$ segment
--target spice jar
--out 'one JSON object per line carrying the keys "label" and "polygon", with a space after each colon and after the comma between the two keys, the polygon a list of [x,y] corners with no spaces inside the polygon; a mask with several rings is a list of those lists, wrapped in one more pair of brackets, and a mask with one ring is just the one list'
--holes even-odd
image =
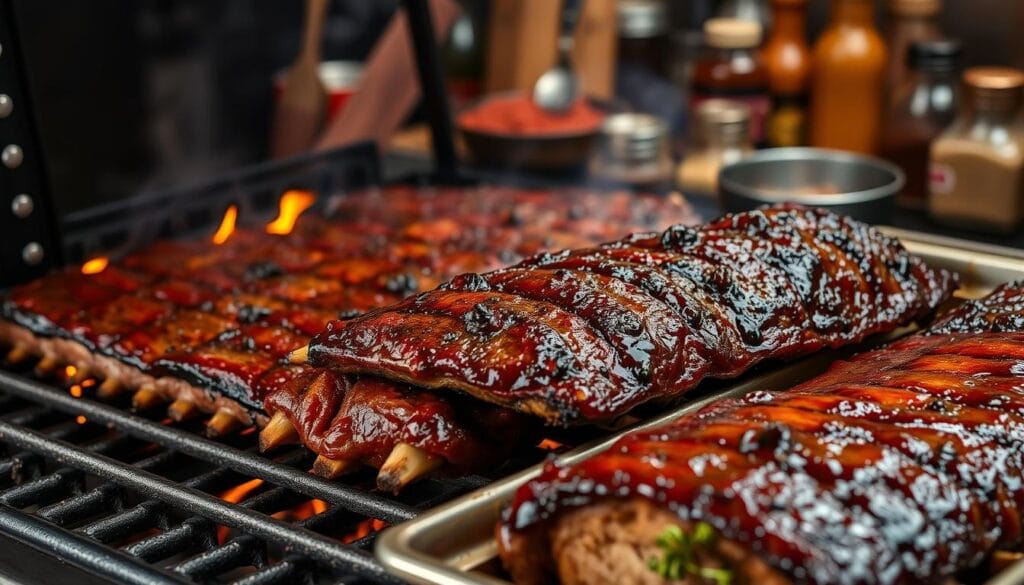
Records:
{"label": "spice jar", "polygon": [[1003,233],[1014,230],[1024,217],[1024,125],[1021,118],[1021,108],[1024,101],[1024,72],[1016,69],[999,67],[983,67],[968,69],[964,74],[965,97],[968,105],[950,127],[932,144],[928,204],[930,215],[935,219],[953,225]]}
{"label": "spice jar", "polygon": [[707,21],[704,26],[706,54],[698,60],[695,67],[691,97],[691,111],[695,112],[702,102],[709,99],[722,98],[743,102],[750,109],[750,130],[754,143],[760,143],[764,136],[764,123],[770,109],[770,101],[768,91],[768,73],[757,52],[762,36],[762,28],[758,22],[727,18],[715,18]]}
{"label": "spice jar", "polygon": [[962,53],[961,43],[947,39],[947,41],[925,41],[912,44],[908,53],[909,76],[903,86],[897,90],[894,102],[886,116],[880,152],[881,156],[899,165],[906,173],[906,183],[900,200],[904,206],[922,209],[926,206],[927,193],[929,149],[933,140],[952,123],[957,111],[959,88],[959,70]]}
{"label": "spice jar", "polygon": [[712,99],[701,103],[696,112],[696,120],[694,128],[694,143],[696,147],[689,151],[677,171],[677,185],[684,194],[713,195],[717,190],[718,174],[722,167],[740,160],[753,149],[750,132],[751,110],[742,103],[721,99]]}
{"label": "spice jar", "polygon": [[653,191],[660,191],[670,187],[673,167],[669,147],[667,126],[663,120],[654,115],[638,113],[620,113],[609,115],[603,123],[598,139],[598,147],[589,169],[593,176],[612,182]]}

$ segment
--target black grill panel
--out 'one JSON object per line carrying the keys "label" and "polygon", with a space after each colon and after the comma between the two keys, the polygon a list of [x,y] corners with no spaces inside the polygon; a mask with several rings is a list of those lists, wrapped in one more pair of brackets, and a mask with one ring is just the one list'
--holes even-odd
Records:
{"label": "black grill panel", "polygon": [[[493,478],[477,476],[422,481],[396,498],[375,491],[372,469],[341,483],[307,474],[313,455],[301,447],[290,447],[266,457],[258,452],[255,429],[216,442],[202,435],[202,420],[172,427],[161,411],[133,413],[118,405],[94,401],[89,388],[75,398],[61,384],[0,370],[0,537],[17,540],[112,581],[148,583],[391,583],[372,556],[375,531],[350,542],[360,527],[374,518],[392,524],[414,517],[418,512],[490,482]],[[250,488],[237,504],[222,500],[225,493],[243,484]],[[300,519],[295,510],[313,506],[312,499],[320,500],[314,514]],[[533,450],[522,457],[523,463],[536,461],[542,453]]]}

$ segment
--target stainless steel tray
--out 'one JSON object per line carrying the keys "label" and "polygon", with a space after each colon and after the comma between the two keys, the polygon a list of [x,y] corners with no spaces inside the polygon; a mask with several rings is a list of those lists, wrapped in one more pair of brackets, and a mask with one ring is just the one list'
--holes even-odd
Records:
{"label": "stainless steel tray", "polygon": [[[502,508],[521,484],[540,473],[541,465],[536,465],[425,513],[414,520],[388,529],[377,538],[375,554],[387,570],[414,583],[454,585],[509,585],[497,569],[494,529]],[[959,272],[963,281],[957,296],[971,298],[982,296],[999,284],[1024,277],[1024,251],[945,238],[890,228],[882,228],[885,232],[899,238],[908,250],[926,260],[931,265]],[[785,388],[820,373],[838,354],[822,354],[761,374],[743,379],[728,387],[706,394],[679,408],[558,456],[563,463],[575,463],[609,447],[624,433],[666,423],[724,397],[737,396],[756,389]],[[990,579],[987,585],[1005,585],[1024,582],[1024,561],[1020,561]]]}

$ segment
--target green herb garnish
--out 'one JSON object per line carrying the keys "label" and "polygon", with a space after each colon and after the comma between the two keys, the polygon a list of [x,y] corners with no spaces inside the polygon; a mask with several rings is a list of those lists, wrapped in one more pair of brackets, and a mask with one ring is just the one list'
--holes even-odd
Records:
{"label": "green herb garnish", "polygon": [[733,577],[732,570],[721,568],[705,567],[698,564],[697,551],[707,551],[716,544],[717,536],[713,527],[705,522],[697,522],[688,533],[677,525],[668,526],[657,538],[656,544],[663,552],[661,558],[655,557],[648,560],[649,568],[664,578],[671,580],[678,580],[688,576],[693,576],[716,583],[716,585],[731,585]]}

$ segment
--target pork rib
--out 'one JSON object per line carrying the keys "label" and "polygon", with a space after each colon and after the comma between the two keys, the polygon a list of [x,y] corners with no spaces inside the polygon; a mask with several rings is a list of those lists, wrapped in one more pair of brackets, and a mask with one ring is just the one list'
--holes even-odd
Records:
{"label": "pork rib", "polygon": [[549,422],[562,424],[610,420],[645,402],[673,400],[707,377],[734,377],[766,358],[791,358],[860,341],[870,334],[887,331],[926,315],[953,291],[956,279],[946,271],[930,269],[873,227],[826,212],[795,206],[780,207],[734,215],[700,228],[673,227],[661,234],[641,234],[595,248],[537,256],[509,270],[462,276],[435,290],[350,320],[333,322],[296,356],[318,366],[348,373],[376,374],[427,388],[457,390],[491,402],[541,416]]}
{"label": "pork rib", "polygon": [[[691,529],[696,522],[711,524],[723,540],[746,551],[743,555],[704,560],[749,578],[744,560],[754,556],[775,572],[805,583],[934,583],[980,564],[996,549],[1017,548],[1024,540],[1024,394],[1024,372],[1018,366],[1024,355],[1024,283],[1012,283],[985,298],[959,307],[929,330],[832,366],[826,373],[784,392],[756,391],[741,399],[720,402],[660,428],[628,435],[604,453],[571,467],[549,466],[539,478],[520,488],[498,531],[503,558],[518,583],[545,583],[556,577],[567,583],[601,583],[571,570],[577,563],[553,557],[552,541],[567,521],[577,526],[584,509],[607,520],[609,503],[658,509],[659,527],[675,525]],[[660,576],[644,568],[635,580],[660,583]],[[648,555],[664,552],[647,542]],[[599,556],[611,552],[597,548],[589,553]]]}

